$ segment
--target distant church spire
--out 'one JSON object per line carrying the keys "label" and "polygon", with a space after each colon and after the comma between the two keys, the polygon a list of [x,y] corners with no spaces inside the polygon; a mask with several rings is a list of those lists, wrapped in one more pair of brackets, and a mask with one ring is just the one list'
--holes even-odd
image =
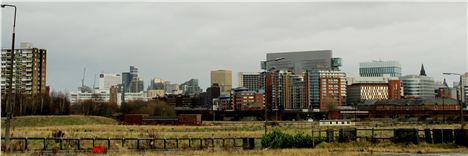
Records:
{"label": "distant church spire", "polygon": [[422,64],[420,72],[420,76],[427,76],[424,68],[424,65]]}

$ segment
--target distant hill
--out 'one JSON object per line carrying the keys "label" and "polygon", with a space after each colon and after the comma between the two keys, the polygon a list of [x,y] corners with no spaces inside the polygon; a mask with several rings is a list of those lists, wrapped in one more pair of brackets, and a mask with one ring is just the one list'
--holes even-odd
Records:
{"label": "distant hill", "polygon": [[[13,125],[11,126],[20,127],[31,127],[54,126],[77,125],[115,125],[119,123],[115,120],[111,118],[104,117],[98,116],[93,116],[71,115],[54,115],[52,116],[25,116],[15,117],[13,121]],[[2,118],[2,129],[4,126],[4,118]]]}

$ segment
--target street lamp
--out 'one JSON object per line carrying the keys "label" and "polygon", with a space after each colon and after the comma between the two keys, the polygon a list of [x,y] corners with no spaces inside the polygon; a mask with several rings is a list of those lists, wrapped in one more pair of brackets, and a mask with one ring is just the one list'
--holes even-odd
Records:
{"label": "street lamp", "polygon": [[[284,57],[279,57],[281,58],[277,58],[269,60],[264,61],[265,69],[265,75],[264,82],[265,80],[264,85],[265,83],[264,87],[265,93],[264,91],[265,96],[267,92],[267,74],[269,71],[266,66],[267,66],[267,63],[270,62],[279,61],[285,59]],[[267,103],[266,101],[268,100],[265,100],[264,109],[265,117],[264,126],[265,136],[267,133],[267,115],[268,117],[267,110]]]}
{"label": "street lamp", "polygon": [[14,60],[15,56],[14,52],[15,40],[15,33],[16,19],[16,15],[17,9],[15,5],[5,4],[1,4],[1,8],[9,7],[13,7],[14,9],[14,19],[12,37],[12,42],[10,58],[10,72],[8,85],[9,87],[6,100],[6,108],[7,118],[5,122],[5,147],[5,151],[9,150],[10,140],[10,135],[11,119],[13,118],[14,108],[14,104],[11,103],[12,91],[13,83],[12,85],[13,77]]}
{"label": "street lamp", "polygon": [[458,75],[460,79],[459,82],[459,86],[460,88],[459,93],[460,93],[459,97],[458,101],[459,99],[460,111],[460,119],[461,129],[464,129],[464,123],[463,106],[462,97],[464,93],[461,91],[463,91],[462,80],[462,74],[454,73],[442,73],[445,75]]}

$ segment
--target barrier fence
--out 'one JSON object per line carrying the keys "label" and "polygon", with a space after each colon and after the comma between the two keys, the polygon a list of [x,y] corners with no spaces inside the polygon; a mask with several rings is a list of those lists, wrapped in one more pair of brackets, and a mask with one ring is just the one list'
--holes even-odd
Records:
{"label": "barrier fence", "polygon": [[[62,138],[40,137],[12,137],[10,145],[12,151],[89,151],[95,146],[103,146],[108,150],[116,150],[124,148],[131,150],[196,150],[210,148],[235,148],[250,149],[261,148],[261,138],[246,137],[242,138],[237,138],[233,137],[229,138]],[[380,129],[374,128],[368,129],[346,128],[337,129],[311,130],[311,135],[322,139],[327,142],[339,142],[368,141],[374,143],[386,140],[398,143],[411,143],[418,144],[422,141],[432,144],[443,143],[453,143],[468,147],[468,129]],[[4,146],[5,137],[2,137],[2,146]]]}
{"label": "barrier fence", "polygon": [[[238,148],[251,149],[255,148],[255,140],[260,140],[260,138],[58,138],[36,137],[11,137],[11,147],[13,151],[25,151],[29,150],[36,151],[60,150],[67,151],[86,151],[95,146],[105,146],[106,150],[110,150],[124,148],[132,150],[155,150],[188,149],[220,148]],[[2,143],[4,143],[4,137],[2,137]]]}

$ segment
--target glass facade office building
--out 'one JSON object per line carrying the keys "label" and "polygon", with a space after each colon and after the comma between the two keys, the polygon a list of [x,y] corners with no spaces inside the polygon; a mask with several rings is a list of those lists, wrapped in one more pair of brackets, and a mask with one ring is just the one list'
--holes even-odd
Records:
{"label": "glass facade office building", "polygon": [[391,77],[400,77],[401,75],[401,65],[396,61],[374,61],[370,62],[364,62],[360,63],[360,65],[359,72],[361,77],[382,77],[385,75],[387,75]]}
{"label": "glass facade office building", "polygon": [[434,89],[435,84],[433,79],[429,77],[416,75],[409,75],[401,77],[401,82],[404,89],[404,96],[407,97],[431,97],[435,96]]}

